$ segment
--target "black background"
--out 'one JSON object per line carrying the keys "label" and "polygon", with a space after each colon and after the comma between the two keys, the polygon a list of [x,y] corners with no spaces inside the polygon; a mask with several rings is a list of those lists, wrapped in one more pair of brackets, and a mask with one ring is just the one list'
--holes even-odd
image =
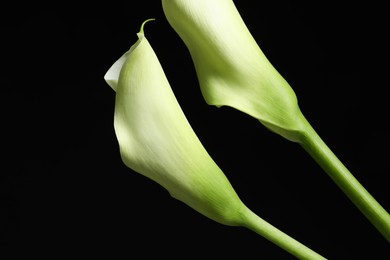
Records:
{"label": "black background", "polygon": [[[388,243],[299,145],[290,142],[268,131],[255,119],[229,108],[217,108],[206,105],[200,93],[194,69],[187,49],[165,19],[160,1],[116,1],[88,4],[66,2],[21,4],[16,1],[1,9],[1,79],[2,165],[0,181],[0,229],[2,253],[10,250],[14,256],[25,252],[32,256],[50,256],[52,260],[62,256],[109,257],[117,260],[116,254],[128,259],[151,257],[182,259],[187,257],[224,258],[236,255],[243,259],[294,259],[291,255],[251,231],[238,227],[228,227],[211,221],[170,196],[157,184],[125,167],[120,158],[113,126],[114,92],[103,80],[104,73],[137,39],[136,35],[143,20],[157,18],[145,28],[145,33],[159,58],[176,96],[193,128],[208,151],[223,170],[245,204],[267,221],[329,259],[384,259],[390,256]],[[358,4],[344,5],[319,0],[314,4],[304,4],[293,1],[255,1],[234,1],[251,32],[268,58],[295,90],[304,115],[340,159],[385,209],[390,210],[390,192],[388,178],[388,105],[387,101],[388,81],[387,23],[383,6]]]}

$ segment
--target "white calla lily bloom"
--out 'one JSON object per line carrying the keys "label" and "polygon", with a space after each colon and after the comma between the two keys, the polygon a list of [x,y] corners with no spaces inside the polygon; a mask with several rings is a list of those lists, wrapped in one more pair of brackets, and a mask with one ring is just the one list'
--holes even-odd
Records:
{"label": "white calla lily bloom", "polygon": [[324,259],[316,253],[263,220],[250,210],[240,199],[225,175],[208,153],[196,135],[177,101],[158,59],[143,31],[144,22],[138,35],[139,39],[128,51],[113,64],[104,77],[107,83],[116,93],[114,120],[114,127],[120,149],[121,158],[126,166],[158,183],[168,191],[171,196],[181,201],[205,216],[219,223],[231,226],[242,226],[253,230],[292,254],[310,259]]}
{"label": "white calla lily bloom", "polygon": [[221,223],[233,225],[245,207],[222,171],[212,159],[194,132],[182,110],[173,92],[157,57],[150,44],[144,35],[143,26],[138,34],[139,39],[108,71],[105,76],[105,80],[116,92],[114,123],[116,135],[119,143],[121,157],[127,166],[162,185],[175,198],[185,203],[206,216]]}
{"label": "white calla lily bloom", "polygon": [[232,0],[162,0],[163,10],[168,21],[181,38],[188,48],[194,63],[203,96],[208,104],[218,106],[229,106],[251,115],[273,131],[291,140],[295,140],[296,136],[294,132],[301,130],[300,122],[297,117],[301,116],[295,93],[287,82],[272,65],[261,50],[242,19]]}

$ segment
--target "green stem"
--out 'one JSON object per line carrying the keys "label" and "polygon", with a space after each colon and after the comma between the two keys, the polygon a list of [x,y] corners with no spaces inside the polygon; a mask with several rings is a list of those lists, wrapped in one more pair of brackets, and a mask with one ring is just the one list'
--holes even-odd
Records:
{"label": "green stem", "polygon": [[326,259],[311,249],[284,233],[261,218],[250,210],[251,209],[246,208],[244,215],[245,217],[243,226],[255,232],[283,249],[299,259],[316,260],[321,260]]}
{"label": "green stem", "polygon": [[300,144],[321,167],[356,206],[377,229],[390,243],[390,216],[387,212],[370,194],[341,162],[324,142],[312,127],[306,119],[302,115],[305,132],[301,141],[300,139]]}

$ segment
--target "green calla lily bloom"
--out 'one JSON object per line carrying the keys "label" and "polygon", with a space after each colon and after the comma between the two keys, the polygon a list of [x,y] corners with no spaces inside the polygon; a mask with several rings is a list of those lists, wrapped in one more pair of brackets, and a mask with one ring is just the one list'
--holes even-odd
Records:
{"label": "green calla lily bloom", "polygon": [[143,32],[144,22],[138,35],[139,39],[128,51],[113,64],[104,77],[106,81],[116,93],[114,120],[114,127],[120,149],[121,158],[126,166],[158,183],[168,191],[170,195],[186,204],[205,216],[221,224],[246,227],[258,233],[287,251],[302,258],[313,259],[324,259],[318,254],[264,221],[244,205],[223,172],[207,152],[190,125],[173,92],[157,57]]}
{"label": "green calla lily bloom", "polygon": [[208,104],[218,106],[230,106],[246,113],[260,120],[265,126],[289,139],[296,140],[296,131],[300,131],[300,121],[296,119],[300,114],[295,93],[287,82],[277,71],[262,52],[243,21],[234,4],[231,0],[162,0],[163,9],[169,22],[185,43],[189,50],[195,66],[202,93]]}
{"label": "green calla lily bloom", "polygon": [[202,94],[208,104],[218,106],[229,106],[239,110],[259,120],[265,127],[291,141],[299,143],[316,161],[359,209],[383,235],[390,242],[390,216],[387,212],[367,191],[332,152],[311,126],[302,113],[298,105],[297,98],[291,87],[273,66],[263,53],[242,19],[232,0],[162,0],[163,9],[168,22],[181,38],[191,54],[198,78]]}
{"label": "green calla lily bloom", "polygon": [[192,129],[177,101],[160,64],[142,29],[138,34],[139,39],[110,69],[105,76],[106,81],[116,92],[114,123],[115,131],[119,144],[121,157],[127,166],[162,185],[175,198],[185,203],[206,216],[220,223],[232,225],[238,222],[240,212],[245,208],[227,179],[221,170],[209,155]]}

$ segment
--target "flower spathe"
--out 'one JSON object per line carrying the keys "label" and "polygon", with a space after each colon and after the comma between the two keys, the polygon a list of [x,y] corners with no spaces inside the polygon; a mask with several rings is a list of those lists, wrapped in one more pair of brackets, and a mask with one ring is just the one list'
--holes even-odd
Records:
{"label": "flower spathe", "polygon": [[300,130],[300,123],[298,119],[301,114],[294,91],[268,60],[261,50],[242,19],[232,0],[162,0],[163,9],[166,17],[171,26],[178,34],[188,48],[194,63],[203,96],[208,104],[218,106],[230,106],[246,113],[261,121],[265,126],[291,140],[296,140],[295,132]]}
{"label": "flower spathe", "polygon": [[171,195],[206,216],[218,222],[234,226],[240,217],[240,211],[245,207],[222,171],[209,155],[194,132],[175,97],[158,59],[143,31],[143,24],[138,35],[139,39],[108,71],[104,77],[106,81],[116,92],[114,119],[114,126],[120,149],[121,157],[126,166],[158,183],[168,190]]}
{"label": "flower spathe", "polygon": [[120,153],[123,161],[128,167],[160,184],[175,198],[181,201],[207,217],[222,224],[245,227],[255,232],[301,259],[324,259],[320,255],[276,228],[262,219],[243,204],[228,180],[222,171],[209,155],[194,132],[176,99],[157,57],[145,36],[143,30],[146,20],[142,25],[138,34],[139,39],[132,47],[113,64],[104,77],[107,83],[116,93],[114,120],[114,126],[120,149]]}

